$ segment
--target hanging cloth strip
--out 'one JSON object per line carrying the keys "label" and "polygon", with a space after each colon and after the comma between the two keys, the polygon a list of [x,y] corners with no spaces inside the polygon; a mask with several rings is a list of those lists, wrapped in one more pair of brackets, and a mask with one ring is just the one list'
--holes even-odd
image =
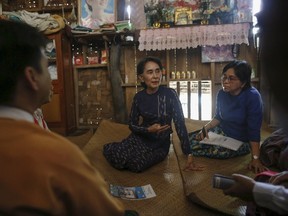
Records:
{"label": "hanging cloth strip", "polygon": [[214,46],[218,45],[220,46],[224,45],[241,44],[243,43],[249,45],[249,41],[248,38],[251,25],[250,23],[239,23],[235,24],[211,25],[204,25],[184,27],[165,28],[151,29],[146,29],[140,30],[139,45],[139,51],[148,50],[163,50],[178,49],[195,48],[198,46]]}

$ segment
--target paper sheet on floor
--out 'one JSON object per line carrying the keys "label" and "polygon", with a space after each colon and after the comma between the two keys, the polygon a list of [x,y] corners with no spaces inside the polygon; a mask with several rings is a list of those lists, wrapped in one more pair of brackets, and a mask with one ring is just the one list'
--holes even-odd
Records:
{"label": "paper sheet on floor", "polygon": [[110,184],[110,192],[113,196],[122,198],[123,199],[130,199],[134,200],[145,199],[151,198],[156,196],[156,195],[151,185],[149,184],[144,186],[140,186],[130,187],[116,185]]}

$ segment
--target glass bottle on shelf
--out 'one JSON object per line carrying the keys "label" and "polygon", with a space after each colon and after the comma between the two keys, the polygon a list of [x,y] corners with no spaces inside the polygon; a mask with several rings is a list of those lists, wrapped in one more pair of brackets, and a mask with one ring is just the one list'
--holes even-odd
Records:
{"label": "glass bottle on shelf", "polygon": [[98,50],[97,46],[92,43],[89,43],[87,53],[87,63],[90,64],[98,64],[99,62]]}
{"label": "glass bottle on shelf", "polygon": [[181,79],[186,79],[186,72],[184,71],[182,71],[181,75]]}
{"label": "glass bottle on shelf", "polygon": [[196,79],[196,73],[193,69],[192,74],[192,79]]}
{"label": "glass bottle on shelf", "polygon": [[125,75],[125,83],[127,84],[129,82],[128,75]]}
{"label": "glass bottle on shelf", "polygon": [[84,64],[83,57],[82,49],[79,45],[75,45],[74,48],[73,56],[74,60],[74,64],[77,65],[82,65]]}

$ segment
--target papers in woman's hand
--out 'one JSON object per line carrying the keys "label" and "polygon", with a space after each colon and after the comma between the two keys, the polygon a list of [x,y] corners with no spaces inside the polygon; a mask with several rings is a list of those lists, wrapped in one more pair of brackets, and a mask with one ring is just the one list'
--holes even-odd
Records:
{"label": "papers in woman's hand", "polygon": [[221,135],[215,133],[210,131],[211,132],[208,132],[209,139],[208,140],[206,136],[202,141],[199,142],[205,144],[216,145],[227,148],[232,150],[237,151],[243,143],[243,142],[230,137],[225,136]]}

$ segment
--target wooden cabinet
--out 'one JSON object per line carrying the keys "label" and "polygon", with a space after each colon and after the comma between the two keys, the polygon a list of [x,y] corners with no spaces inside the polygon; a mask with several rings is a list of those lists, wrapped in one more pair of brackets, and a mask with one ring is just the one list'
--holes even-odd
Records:
{"label": "wooden cabinet", "polygon": [[64,29],[60,31],[60,32],[46,36],[49,40],[49,44],[47,47],[47,54],[49,58],[49,71],[52,79],[53,89],[54,94],[53,95],[51,102],[42,106],[43,113],[48,126],[51,130],[63,135],[67,135],[68,134],[76,129],[75,99],[74,89],[73,70],[72,66],[71,43],[67,33],[68,29]]}
{"label": "wooden cabinet", "polygon": [[[107,32],[103,33],[95,33],[76,35],[73,36],[74,40],[73,49],[76,50],[74,58],[74,72],[76,113],[77,128],[97,128],[97,127],[102,119],[112,119],[117,122],[124,123],[127,119],[127,115],[125,107],[125,103],[124,90],[122,86],[125,79],[125,74],[121,67],[120,61],[124,57],[122,49],[124,45],[131,46],[128,42],[122,39],[129,35],[134,35],[128,33]],[[91,44],[98,52],[99,61],[95,63],[95,61],[89,62],[89,55]],[[81,54],[79,58],[79,49]]]}
{"label": "wooden cabinet", "polygon": [[[75,87],[76,124],[78,128],[97,128],[102,118],[109,119],[113,118],[114,111],[113,106],[111,84],[109,74],[109,50],[107,42],[99,35],[74,35],[73,46],[73,61],[74,65],[73,68]],[[90,58],[91,50],[93,50],[93,59]]]}

